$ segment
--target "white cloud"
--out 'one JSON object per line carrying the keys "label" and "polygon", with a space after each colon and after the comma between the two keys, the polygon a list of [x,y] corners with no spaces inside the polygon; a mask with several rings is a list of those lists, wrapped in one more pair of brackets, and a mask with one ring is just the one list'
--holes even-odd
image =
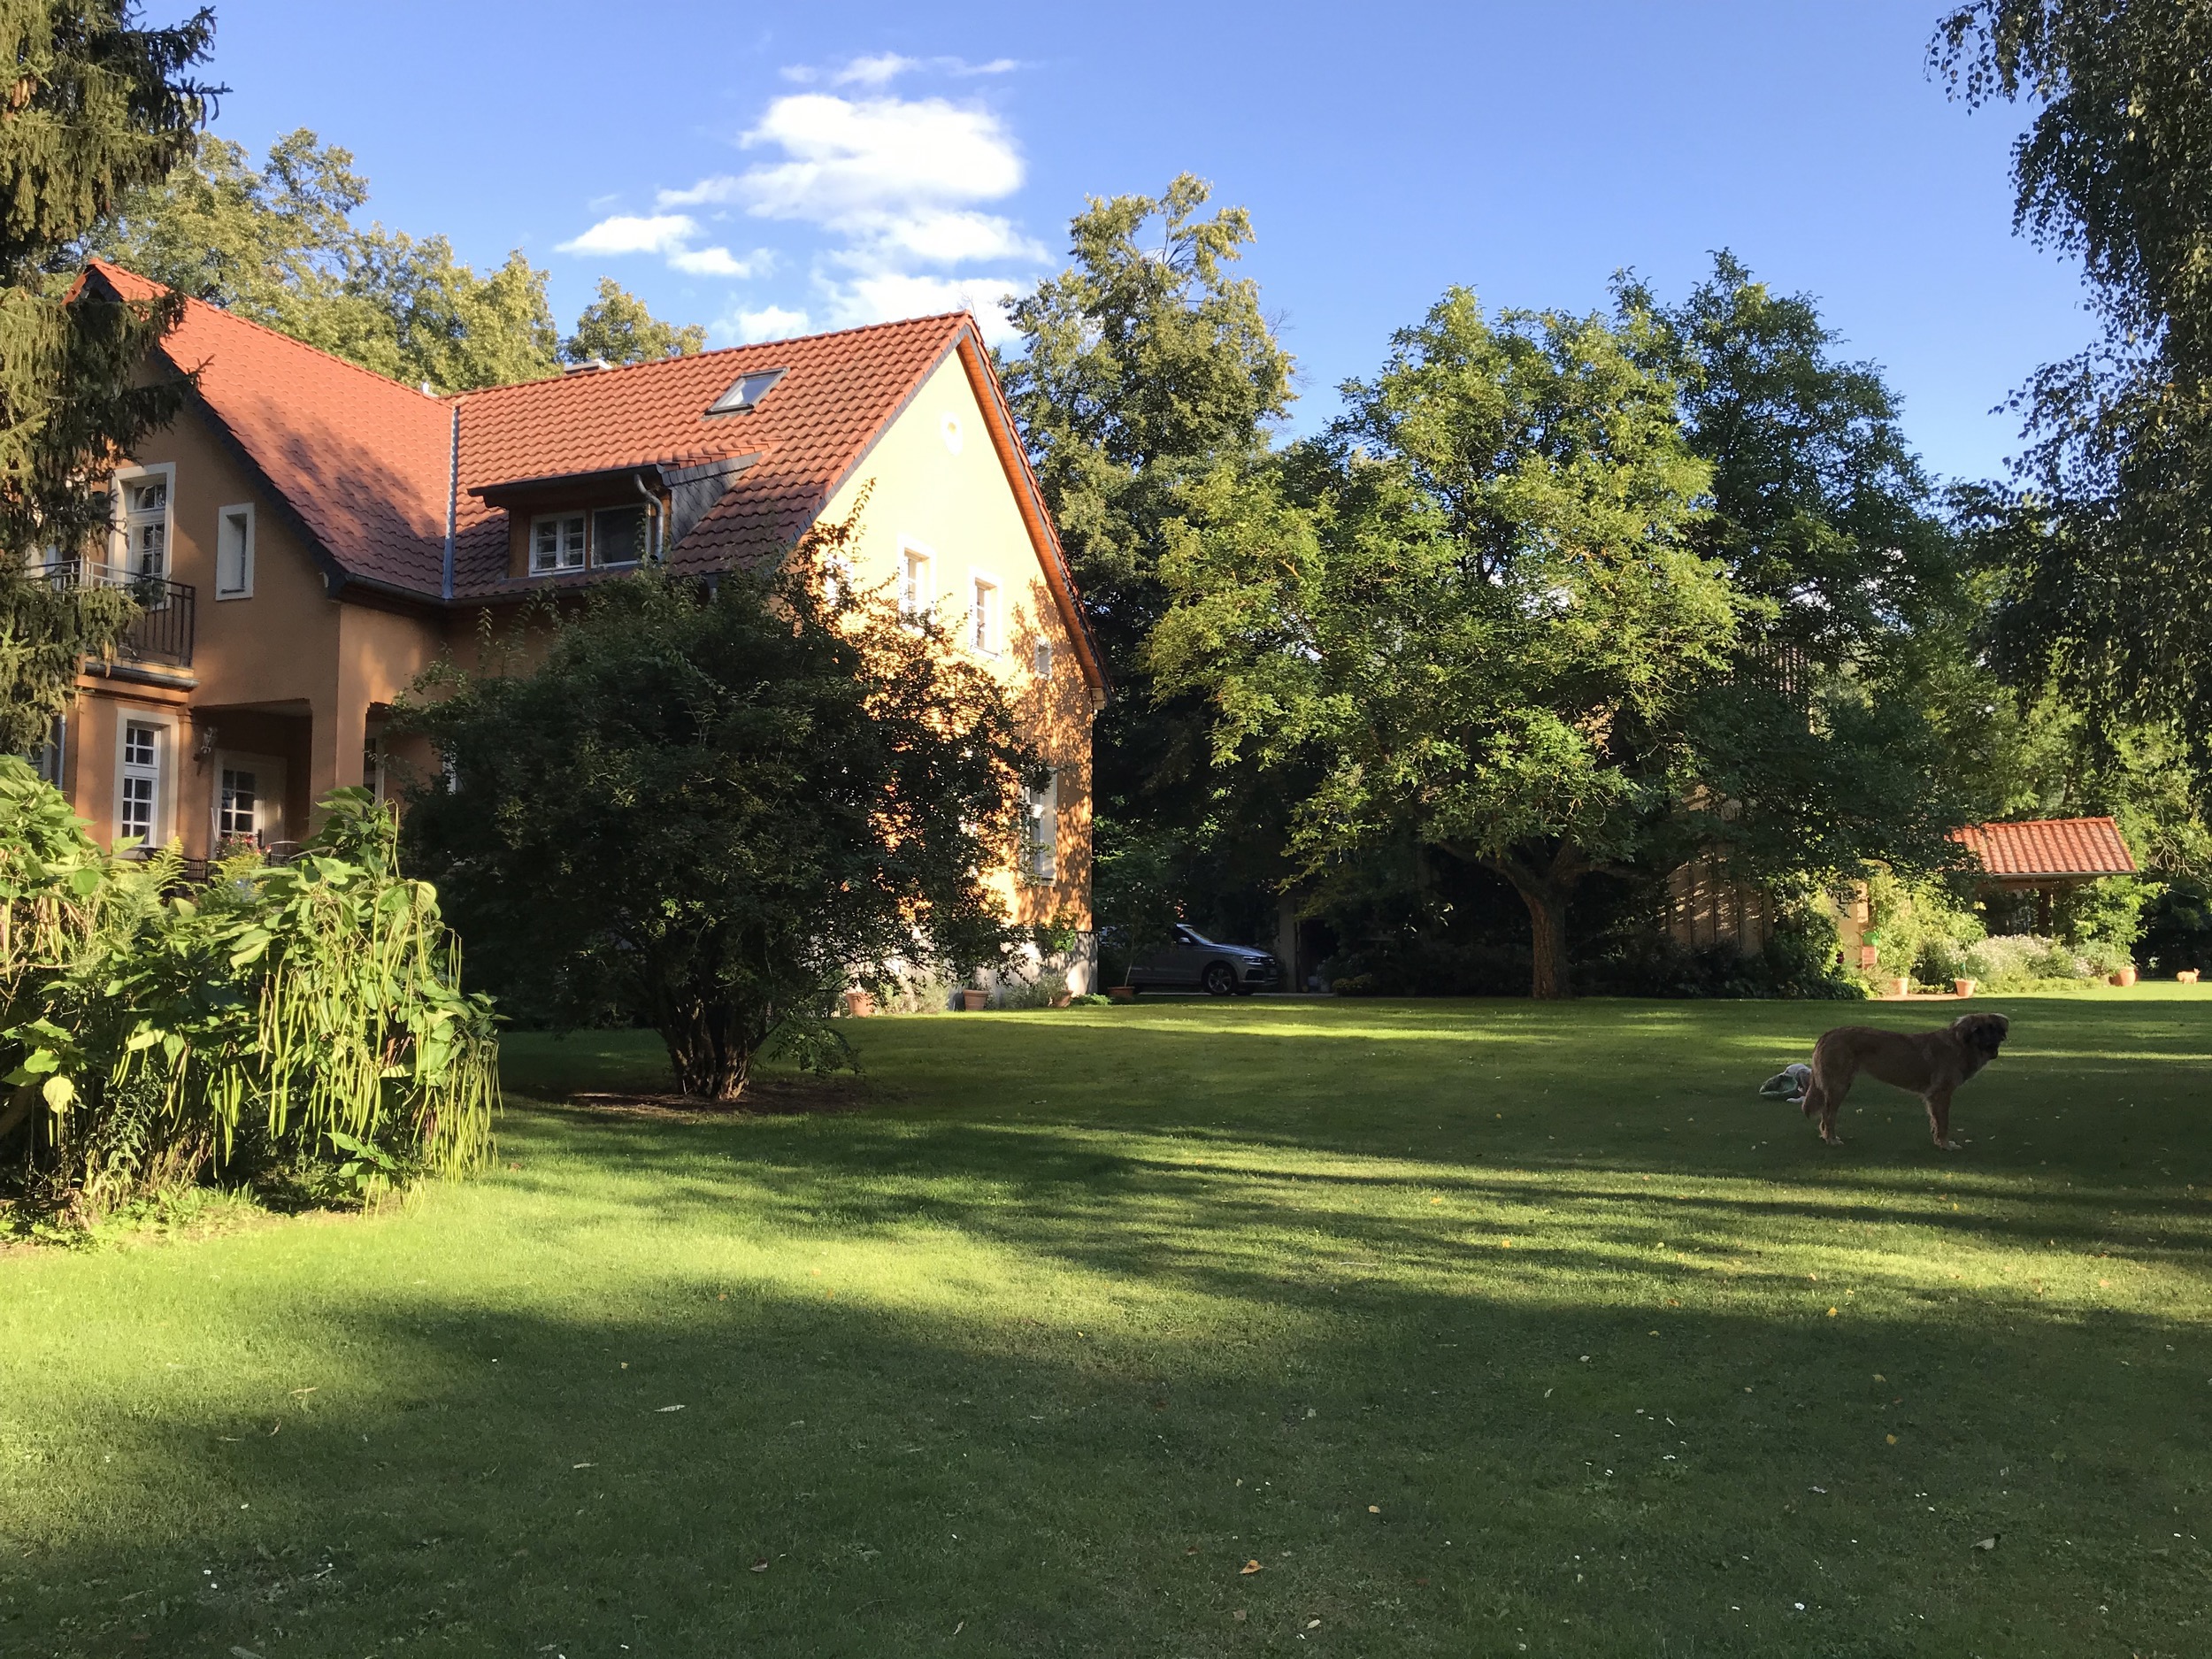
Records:
{"label": "white cloud", "polygon": [[891,52],[855,58],[841,69],[832,73],[828,78],[833,85],[858,84],[881,87],[901,74],[919,66],[918,60]]}
{"label": "white cloud", "polygon": [[571,241],[557,245],[557,251],[581,256],[617,257],[649,254],[662,256],[673,269],[690,275],[741,279],[764,274],[773,265],[773,254],[764,249],[741,259],[722,245],[697,249],[690,245],[701,233],[695,219],[686,214],[660,214],[652,216],[618,215],[601,220]]}
{"label": "white cloud", "polygon": [[[1009,58],[972,65],[954,58],[914,59],[887,52],[852,59],[833,71],[787,70],[795,82],[856,88],[850,96],[821,88],[774,97],[739,142],[760,159],[742,171],[709,175],[687,188],[660,191],[651,217],[621,216],[603,220],[565,248],[573,252],[653,252],[686,274],[746,280],[766,273],[773,257],[764,250],[741,257],[723,246],[705,246],[702,222],[743,217],[813,227],[820,235],[812,253],[817,312],[831,326],[849,326],[957,310],[972,310],[993,342],[1010,337],[1002,303],[1032,286],[1028,271],[1048,257],[1011,217],[990,210],[1020,190],[1026,170],[1012,133],[991,110],[934,96],[903,98],[886,90],[897,77],[927,69],[961,75],[1002,74],[1019,66]],[[739,300],[717,324],[718,335],[748,342],[788,336],[813,324],[805,311]]]}
{"label": "white cloud", "polygon": [[569,242],[559,244],[557,250],[571,254],[617,256],[646,253],[670,253],[675,251],[698,233],[695,220],[684,214],[665,214],[649,217],[618,215],[602,220]]}
{"label": "white cloud", "polygon": [[738,259],[726,247],[715,246],[703,249],[674,250],[668,255],[668,263],[675,269],[687,274],[743,280],[764,272],[772,260],[764,250],[749,259]]}
{"label": "white cloud", "polygon": [[807,331],[810,320],[807,312],[771,305],[757,311],[738,310],[721,320],[718,330],[747,344],[794,336]]}
{"label": "white cloud", "polygon": [[888,273],[860,277],[842,285],[831,285],[833,319],[839,326],[851,326],[965,309],[973,311],[987,341],[995,344],[1012,337],[1013,331],[1003,312],[1003,302],[1025,291],[1025,285],[999,277],[952,278]]}
{"label": "white cloud", "polygon": [[853,101],[820,92],[779,97],[741,142],[747,149],[773,144],[787,159],[737,174],[710,176],[687,190],[662,192],[658,204],[664,208],[714,204],[736,204],[757,217],[805,220],[840,229],[855,219],[998,200],[1018,190],[1024,178],[1021,158],[997,117],[984,110],[959,107],[941,99]]}

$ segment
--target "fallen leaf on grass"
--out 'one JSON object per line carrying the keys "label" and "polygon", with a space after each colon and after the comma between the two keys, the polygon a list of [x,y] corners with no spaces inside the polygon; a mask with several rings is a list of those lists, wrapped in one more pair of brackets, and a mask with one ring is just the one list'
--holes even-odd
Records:
{"label": "fallen leaf on grass", "polygon": [[1368,1512],[1371,1515],[1379,1515],[1381,1511],[1379,1506],[1371,1504],[1368,1506]]}
{"label": "fallen leaf on grass", "polygon": [[1264,1570],[1262,1563],[1257,1559],[1250,1559],[1240,1571],[1240,1576],[1247,1576],[1258,1573]]}
{"label": "fallen leaf on grass", "polygon": [[1893,1433],[1886,1435],[1886,1443],[1893,1446],[1897,1444],[1897,1436]]}
{"label": "fallen leaf on grass", "polygon": [[1236,1609],[1232,1616],[1235,1622],[1247,1622],[1248,1615],[1245,1609]]}
{"label": "fallen leaf on grass", "polygon": [[1832,1306],[1826,1310],[1826,1317],[1838,1317],[1839,1310],[1836,1306]]}
{"label": "fallen leaf on grass", "polygon": [[1319,1628],[1322,1622],[1318,1617],[1309,1621],[1305,1627],[1309,1631]]}
{"label": "fallen leaf on grass", "polygon": [[673,1404],[657,1409],[657,1414],[664,1414],[680,1411],[686,1409],[683,1404]]}
{"label": "fallen leaf on grass", "polygon": [[1430,1583],[1429,1578],[1425,1576],[1416,1577],[1413,1582],[1417,1586],[1427,1586]]}
{"label": "fallen leaf on grass", "polygon": [[761,1558],[751,1566],[749,1571],[756,1573],[763,1573],[769,1570],[770,1563],[766,1558]]}
{"label": "fallen leaf on grass", "polygon": [[1194,1556],[1201,1553],[1198,1546],[1192,1546],[1186,1550],[1187,1556]]}
{"label": "fallen leaf on grass", "polygon": [[1971,1548],[1978,1550],[1993,1551],[1997,1545],[1997,1537],[1992,1536],[1976,1541]]}

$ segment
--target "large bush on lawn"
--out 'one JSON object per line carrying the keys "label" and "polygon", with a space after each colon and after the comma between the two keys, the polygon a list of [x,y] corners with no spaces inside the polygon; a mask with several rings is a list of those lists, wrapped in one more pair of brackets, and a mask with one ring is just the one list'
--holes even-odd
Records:
{"label": "large bush on lawn", "polygon": [[242,1179],[320,1170],[361,1189],[419,1171],[465,1171],[486,1158],[496,1094],[496,1048],[489,1002],[460,991],[457,952],[431,887],[398,876],[394,821],[363,789],[326,796],[327,823],[293,864],[272,867],[250,854],[220,864],[204,887],[187,886],[175,853],[111,856],[90,840],[64,799],[16,757],[0,757],[0,1171],[35,1205],[95,1216],[126,1199],[189,1182],[211,1168]]}

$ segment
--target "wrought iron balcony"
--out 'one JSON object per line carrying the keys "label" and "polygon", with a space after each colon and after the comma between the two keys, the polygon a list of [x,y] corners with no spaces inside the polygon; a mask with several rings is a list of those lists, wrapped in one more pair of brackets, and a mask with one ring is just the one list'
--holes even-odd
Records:
{"label": "wrought iron balcony", "polygon": [[109,588],[127,593],[142,609],[119,646],[119,654],[126,661],[189,667],[193,662],[196,593],[196,587],[84,558],[69,558],[51,562],[44,568],[47,581],[58,588]]}

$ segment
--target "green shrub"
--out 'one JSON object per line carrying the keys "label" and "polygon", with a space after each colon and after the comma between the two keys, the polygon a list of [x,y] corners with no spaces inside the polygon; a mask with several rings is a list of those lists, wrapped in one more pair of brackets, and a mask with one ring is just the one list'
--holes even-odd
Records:
{"label": "green shrub", "polygon": [[110,855],[91,841],[63,798],[16,757],[0,757],[0,1154],[32,1208],[88,1221],[132,1199],[189,1185],[206,1168],[283,1182],[319,1166],[352,1166],[343,1179],[358,1194],[400,1183],[419,1171],[469,1170],[487,1158],[497,1097],[496,1044],[489,1003],[458,989],[458,951],[429,886],[397,875],[393,819],[364,789],[340,790],[323,801],[328,821],[292,864],[271,867],[251,853],[224,862],[206,887],[188,892],[176,853]]}

